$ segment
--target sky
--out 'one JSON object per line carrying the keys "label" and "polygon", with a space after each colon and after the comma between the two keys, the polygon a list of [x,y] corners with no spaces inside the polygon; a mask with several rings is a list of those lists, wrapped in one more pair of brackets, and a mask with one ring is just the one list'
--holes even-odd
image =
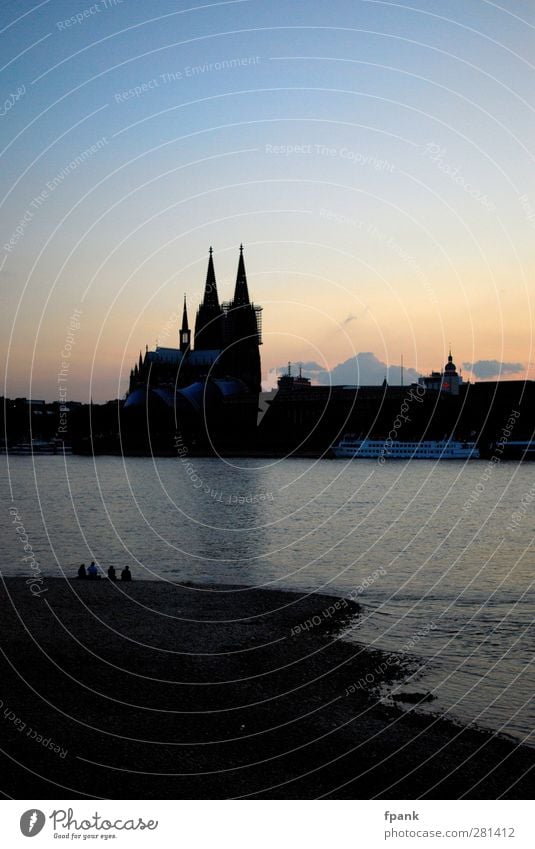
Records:
{"label": "sky", "polygon": [[534,111],[535,101],[535,5],[527,0],[506,2],[413,0],[407,5],[376,0],[232,0],[216,3],[123,0],[18,2],[1,2],[0,187],[1,346],[5,395],[58,399],[58,373],[68,374],[68,399],[102,401],[123,396],[140,349],[177,345],[183,295],[187,294],[191,324],[202,295],[209,248],[212,244],[220,299],[231,299],[240,246],[243,242],[251,297],[263,307],[262,371],[266,389],[287,361],[307,363],[315,380],[339,382],[354,371],[363,385],[399,375],[402,356],[408,376],[442,368],[450,347],[466,380],[535,378],[532,325],[535,229]]}

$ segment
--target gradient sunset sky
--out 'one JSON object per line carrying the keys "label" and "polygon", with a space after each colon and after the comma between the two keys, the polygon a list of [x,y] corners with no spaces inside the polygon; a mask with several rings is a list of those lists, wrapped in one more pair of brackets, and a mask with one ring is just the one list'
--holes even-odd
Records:
{"label": "gradient sunset sky", "polygon": [[532,319],[535,243],[534,107],[535,103],[535,5],[527,0],[508,2],[415,0],[409,5],[371,0],[292,1],[234,0],[219,3],[119,0],[32,3],[21,0],[2,3],[0,126],[2,154],[0,263],[2,282],[1,340],[5,379],[2,395],[57,399],[57,374],[69,339],[68,398],[101,401],[122,396],[139,349],[177,345],[183,295],[187,294],[191,325],[202,294],[209,246],[213,246],[220,299],[232,297],[240,241],[243,245],[251,295],[264,309],[263,375],[267,386],[285,361],[311,363],[328,372],[358,354],[371,353],[392,379],[403,353],[405,366],[421,373],[443,367],[451,341],[455,361],[467,377],[535,378]]}

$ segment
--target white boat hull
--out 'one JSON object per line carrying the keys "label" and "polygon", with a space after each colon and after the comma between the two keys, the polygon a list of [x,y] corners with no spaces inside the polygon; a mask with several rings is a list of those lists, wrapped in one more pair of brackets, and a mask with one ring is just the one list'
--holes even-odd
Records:
{"label": "white boat hull", "polygon": [[424,459],[434,460],[455,459],[479,459],[479,450],[473,442],[447,441],[437,441],[405,442],[389,440],[378,440],[372,439],[356,440],[344,438],[338,445],[332,446],[332,452],[336,458],[356,459]]}

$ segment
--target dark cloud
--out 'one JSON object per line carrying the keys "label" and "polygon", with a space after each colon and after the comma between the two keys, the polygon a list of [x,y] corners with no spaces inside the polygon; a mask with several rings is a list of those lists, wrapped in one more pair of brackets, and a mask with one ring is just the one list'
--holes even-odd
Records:
{"label": "dark cloud", "polygon": [[369,309],[369,308],[366,304],[358,315],[351,313],[347,315],[341,323],[340,327],[345,327],[354,321],[358,321],[365,316]]}
{"label": "dark cloud", "polygon": [[524,370],[524,366],[522,363],[508,362],[502,362],[495,360],[479,360],[473,363],[467,362],[463,362],[463,368],[469,371],[477,377],[482,379],[496,377],[511,374],[515,374]]}
{"label": "dark cloud", "polygon": [[[336,366],[330,371],[314,362],[306,362],[300,363],[303,376],[309,377],[313,382],[323,385],[381,385],[386,375],[389,384],[398,386],[401,382],[401,374],[400,365],[388,365],[381,361],[371,352],[362,352]],[[404,368],[404,384],[409,384],[418,380],[419,373],[410,368]],[[281,373],[286,371],[288,367],[282,367],[277,370]],[[297,369],[294,365],[293,372],[297,374]]]}

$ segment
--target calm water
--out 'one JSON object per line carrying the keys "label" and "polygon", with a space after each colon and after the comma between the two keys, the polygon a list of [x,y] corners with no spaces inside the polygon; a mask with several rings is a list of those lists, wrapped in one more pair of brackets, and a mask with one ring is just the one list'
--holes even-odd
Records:
{"label": "calm water", "polygon": [[331,594],[352,594],[363,606],[363,618],[347,639],[412,655],[413,677],[401,688],[408,692],[432,690],[437,697],[428,710],[447,710],[450,715],[525,740],[534,727],[533,681],[530,666],[533,660],[535,464],[500,463],[489,469],[485,461],[459,462],[394,461],[381,466],[375,461],[235,460],[192,459],[190,466],[178,459],[51,457],[9,457],[8,475],[2,475],[2,574],[28,574],[8,510],[12,495],[45,575],[74,574],[79,562],[95,559],[105,566],[130,564],[134,577],[320,591]]}

